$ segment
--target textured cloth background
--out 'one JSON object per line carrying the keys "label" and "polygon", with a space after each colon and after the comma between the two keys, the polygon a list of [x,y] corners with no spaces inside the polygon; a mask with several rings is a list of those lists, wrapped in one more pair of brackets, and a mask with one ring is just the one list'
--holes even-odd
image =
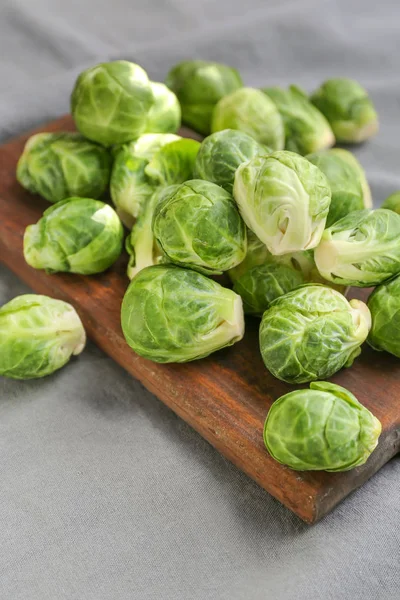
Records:
{"label": "textured cloth background", "polygon": [[[348,600],[383,600],[400,598],[400,464],[397,458],[318,525],[309,528],[225,460],[200,437],[91,343],[82,355],[57,374],[39,381],[22,382],[0,379],[0,600]],[[78,71],[101,60],[127,58],[143,64],[153,79],[163,79],[169,67],[181,58],[198,57],[231,63],[239,68],[247,84],[258,86],[296,82],[310,90],[328,76],[343,75],[357,78],[371,91],[381,118],[380,136],[355,151],[367,169],[376,205],[400,185],[399,158],[400,121],[399,58],[400,7],[396,0],[343,0],[335,1],[307,0],[67,0],[0,0],[0,136],[2,140],[68,111],[68,96]],[[0,304],[28,290],[11,274],[0,266]]]}

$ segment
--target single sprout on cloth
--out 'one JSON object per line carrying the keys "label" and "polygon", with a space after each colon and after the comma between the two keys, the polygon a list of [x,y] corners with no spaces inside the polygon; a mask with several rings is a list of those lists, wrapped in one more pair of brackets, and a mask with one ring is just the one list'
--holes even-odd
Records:
{"label": "single sprout on cloth", "polygon": [[68,197],[75,196],[91,197],[96,199],[103,195],[107,188],[110,179],[111,163],[111,156],[107,149],[87,140],[78,133],[63,132],[59,133],[39,133],[30,137],[18,162],[16,175],[19,183],[31,193],[38,194],[50,202],[55,203]]}
{"label": "single sprout on cloth", "polygon": [[211,131],[211,120],[214,107],[219,100],[244,85],[237,70],[227,65],[200,60],[191,60],[181,62],[172,68],[168,74],[165,83],[177,96],[181,106],[183,123],[202,134],[207,136]]}
{"label": "single sprout on cloth", "polygon": [[153,233],[163,253],[170,262],[196,270],[205,274],[219,274],[239,264],[245,257],[247,245],[246,228],[232,196],[222,188],[210,182],[198,179],[186,181],[177,188],[172,188],[156,206],[153,219]]}
{"label": "single sprout on cloth", "polygon": [[365,89],[356,81],[344,78],[329,79],[321,85],[311,96],[311,101],[325,116],[329,122],[336,138],[337,142],[354,143],[359,143],[364,141],[376,134],[378,130],[378,117],[374,106]]}
{"label": "single sprout on cloth", "polygon": [[335,138],[331,128],[327,120],[324,116],[310,101],[305,92],[295,85],[292,85],[287,89],[276,87],[263,88],[262,90],[276,105],[282,117],[285,130],[285,149],[302,154],[306,154],[319,151],[333,146],[335,142]]}
{"label": "single sprout on cloth", "polygon": [[324,231],[321,241],[314,254],[317,267],[322,277],[327,280],[339,284],[360,287],[369,287],[379,284],[400,272],[400,215],[387,209],[378,209],[373,211],[363,210],[355,211],[340,220]]}
{"label": "single sprout on cloth", "polygon": [[260,329],[260,350],[267,369],[280,380],[298,384],[330,377],[344,366],[349,367],[361,351],[360,347],[367,337],[371,324],[371,315],[365,303],[354,299],[349,302],[342,294],[326,286],[315,284],[306,284],[276,299],[263,316]]}
{"label": "single sprout on cloth", "polygon": [[224,288],[214,281],[194,271],[170,265],[149,266],[142,270],[133,278],[123,299],[121,315],[122,330],[129,346],[141,356],[160,363],[192,361],[207,356],[217,350],[233,344],[241,339],[244,333],[244,318],[241,298],[231,290]]}
{"label": "single sprout on cloth", "polygon": [[372,327],[367,341],[375,350],[388,352],[400,358],[400,277],[399,275],[376,287],[368,299],[367,303],[371,313],[372,319]]}
{"label": "single sprout on cloth", "polygon": [[35,269],[45,269],[48,273],[67,272],[82,274],[93,274],[102,272],[111,266],[121,254],[123,241],[123,227],[115,211],[108,205],[93,199],[75,197],[64,200],[52,206],[44,212],[43,216],[37,223],[26,228],[24,238],[24,256],[27,263]]}
{"label": "single sprout on cloth", "polygon": [[312,470],[322,470],[331,472],[346,471],[364,464],[377,446],[382,427],[380,421],[365,407],[357,399],[353,394],[343,387],[327,382],[322,381],[310,384],[310,389],[296,390],[282,396],[272,404],[264,426],[264,442],[268,451],[275,460],[295,470],[301,471]]}
{"label": "single sprout on cloth", "polygon": [[0,308],[0,376],[16,379],[30,379],[43,377],[50,374],[64,366],[69,360],[71,356],[80,354],[85,346],[86,338],[85,331],[78,315],[73,307],[68,303],[42,295],[26,294],[15,298]]}
{"label": "single sprout on cloth", "polygon": [[145,132],[156,133],[176,133],[181,125],[181,110],[179,102],[176,96],[165,84],[157,82],[150,82],[154,98],[154,103],[148,114]]}
{"label": "single sprout on cloth", "polygon": [[155,265],[163,261],[163,255],[154,237],[152,227],[152,222],[155,208],[160,201],[174,189],[176,189],[180,186],[176,185],[158,189],[153,195],[147,203],[144,209],[134,226],[130,234],[126,239],[125,247],[130,257],[127,269],[127,274],[130,280],[140,271],[145,267]]}
{"label": "single sprout on cloth", "polygon": [[194,140],[182,138],[173,134],[145,134],[136,141],[122,146],[115,150],[115,158],[111,176],[110,189],[111,197],[120,218],[127,227],[131,228],[158,187],[180,183],[192,178],[194,165],[200,143]]}
{"label": "single sprout on cloth", "polygon": [[226,129],[212,134],[205,138],[201,144],[196,160],[194,170],[194,178],[207,180],[220,186],[232,195],[235,173],[238,166],[256,156],[269,154],[272,151],[264,145],[260,144],[247,134],[243,132],[230,129]]}
{"label": "single sprout on cloth", "polygon": [[149,112],[154,103],[154,96],[150,82],[145,71],[137,64],[122,60],[105,63],[101,63],[82,72],[77,79],[71,97],[71,110],[77,129],[86,137],[107,147],[128,142],[137,138],[145,131]]}
{"label": "single sprout on cloth", "polygon": [[239,130],[246,133],[260,143],[266,145],[273,150],[280,150],[284,148],[285,137],[283,121],[278,109],[272,100],[261,91],[253,88],[241,88],[222,98],[214,108],[211,128],[212,132],[216,132],[227,129]]}
{"label": "single sprout on cloth", "polygon": [[391,210],[395,212],[400,215],[400,191],[398,191],[393,193],[387,198],[386,199],[381,206],[381,208]]}
{"label": "single sprout on cloth", "polygon": [[267,247],[272,254],[278,255],[291,253],[314,248],[318,245],[325,226],[331,199],[331,190],[324,174],[308,160],[295,153],[287,151],[279,151],[266,156],[257,156],[239,166],[236,172],[233,193],[243,218],[247,225]]}
{"label": "single sprout on cloth", "polygon": [[307,155],[306,158],[320,169],[326,177],[330,186],[332,195],[329,211],[326,223],[326,228],[330,226],[353,211],[371,207],[368,202],[366,206],[362,183],[359,170],[345,160],[333,150],[327,150]]}
{"label": "single sprout on cloth", "polygon": [[233,290],[242,297],[244,313],[261,317],[275,299],[305,283],[305,280],[301,272],[283,264],[270,263],[266,263],[254,267],[247,271],[233,283]]}

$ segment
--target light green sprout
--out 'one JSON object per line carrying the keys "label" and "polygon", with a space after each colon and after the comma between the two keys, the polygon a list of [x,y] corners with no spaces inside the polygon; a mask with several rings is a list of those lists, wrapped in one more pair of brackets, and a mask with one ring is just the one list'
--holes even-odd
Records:
{"label": "light green sprout", "polygon": [[27,226],[24,237],[24,256],[27,263],[35,269],[45,269],[48,273],[61,272],[67,272],[83,274],[90,274],[99,273],[107,269],[115,262],[122,252],[123,234],[123,227],[115,211],[108,205],[96,200],[85,198],[69,198],[54,205],[45,211],[41,219],[36,224]]}
{"label": "light green sprout", "polygon": [[248,226],[267,247],[272,254],[280,255],[314,248],[319,242],[325,226],[331,199],[330,187],[323,173],[306,159],[294,153],[286,151],[279,151],[267,156],[258,156],[239,166],[236,172],[233,195],[239,207],[242,217]]}
{"label": "light green sprout", "polygon": [[264,442],[267,449],[275,460],[295,470],[323,470],[333,472],[350,470],[365,463],[377,446],[382,427],[380,421],[365,407],[357,399],[353,394],[343,387],[327,382],[319,382],[310,384],[310,389],[295,390],[281,397],[272,404],[264,426]]}
{"label": "light green sprout", "polygon": [[345,149],[341,148],[334,148],[330,150],[330,153],[341,158],[341,159],[349,164],[354,170],[358,172],[363,192],[363,201],[365,208],[372,209],[373,205],[372,197],[370,187],[367,180],[365,172],[362,166],[353,153]]}
{"label": "light green sprout", "polygon": [[154,98],[154,103],[148,114],[145,132],[156,133],[176,133],[181,125],[181,110],[179,102],[176,96],[167,86],[162,83],[156,82],[150,82]]}
{"label": "light green sprout", "polygon": [[400,191],[397,191],[392,194],[387,198],[386,199],[381,206],[381,208],[391,210],[395,212],[400,215]]}
{"label": "light green sprout", "polygon": [[118,214],[125,225],[130,229],[158,187],[180,183],[192,178],[194,165],[200,143],[194,140],[182,138],[173,134],[145,134],[136,141],[125,145],[117,149],[111,177],[110,190],[112,199]]}
{"label": "light green sprout", "polygon": [[166,79],[165,83],[177,96],[181,105],[182,119],[185,124],[203,135],[208,135],[211,131],[211,120],[214,107],[219,100],[242,86],[242,80],[236,69],[223,64],[199,60],[190,60],[181,62],[171,69]]}
{"label": "light green sprout", "polygon": [[367,306],[359,300],[348,301],[342,294],[326,286],[313,284],[306,284],[276,299],[264,314],[260,329],[260,350],[267,369],[280,380],[298,384],[329,377],[345,366],[350,366],[361,351],[360,347],[367,337],[371,324],[371,318]]}
{"label": "light green sprout", "polygon": [[212,134],[205,138],[201,144],[195,163],[194,174],[194,178],[207,180],[222,187],[228,192],[232,194],[235,174],[236,170],[240,164],[246,162],[255,156],[268,154],[272,151],[252,138],[244,132],[227,129]]}
{"label": "light green sprout", "polygon": [[321,241],[314,254],[317,267],[322,277],[327,280],[343,285],[351,285],[359,287],[367,287],[377,285],[400,272],[400,215],[387,209],[378,209],[373,211],[363,210],[352,212],[324,231]]}
{"label": "light green sprout", "polygon": [[239,130],[246,133],[260,143],[268,146],[273,150],[279,150],[284,148],[285,138],[283,120],[274,102],[259,90],[251,88],[242,88],[222,98],[214,108],[211,128],[212,132],[216,132],[227,129]]}
{"label": "light green sprout", "polygon": [[126,249],[130,257],[127,269],[127,274],[130,280],[140,271],[145,267],[158,264],[163,261],[163,255],[157,243],[153,233],[152,224],[154,212],[157,205],[164,197],[172,192],[173,189],[177,189],[180,186],[176,185],[163,188],[159,188],[153,195],[147,203],[143,211],[132,229],[131,233],[126,239]]}
{"label": "light green sprout", "polygon": [[305,283],[305,280],[301,272],[283,264],[269,263],[265,263],[254,267],[247,271],[234,282],[233,290],[242,297],[244,313],[261,317],[275,299]]}
{"label": "light green sprout", "polygon": [[158,244],[169,261],[179,265],[189,267],[206,274],[220,274],[238,264],[244,259],[246,252],[246,229],[231,195],[222,188],[210,182],[201,180],[190,180],[173,189],[156,205],[153,220],[153,232]]}
{"label": "light green sprout", "polygon": [[48,201],[54,203],[71,196],[87,196],[98,199],[106,190],[110,179],[111,157],[107,149],[87,140],[78,133],[61,132],[63,133],[42,133],[31,136],[26,144],[17,166],[17,179],[22,186],[32,193],[39,194]]}
{"label": "light green sprout", "polygon": [[111,62],[99,64],[84,71],[79,75],[71,96],[71,111],[78,130],[86,137],[107,147],[116,144],[122,144],[137,138],[145,131],[149,112],[155,102],[150,82],[145,71],[139,65],[126,61],[120,60]]}
{"label": "light green sprout", "polygon": [[123,299],[121,315],[122,330],[129,346],[141,356],[160,363],[192,361],[206,356],[217,350],[233,344],[241,339],[244,333],[244,318],[241,298],[231,290],[223,288],[221,285],[197,272],[169,265],[149,266],[142,270],[133,278]]}
{"label": "light green sprout", "polygon": [[356,168],[333,150],[328,150],[308,155],[306,158],[320,169],[326,177],[330,186],[332,195],[326,226],[329,227],[352,211],[359,210],[371,207],[365,204],[364,193],[359,169]]}
{"label": "light green sprout", "polygon": [[44,377],[63,367],[69,360],[71,356],[80,354],[85,346],[86,338],[85,331],[78,315],[73,307],[68,303],[41,295],[27,294],[15,298],[0,308],[0,376],[16,379],[28,379]]}
{"label": "light green sprout", "polygon": [[261,89],[276,105],[282,117],[285,129],[285,149],[302,154],[306,154],[319,151],[333,146],[335,142],[335,138],[331,128],[328,122],[324,116],[310,101],[307,95],[297,86],[291,85],[287,90],[279,87],[272,87]]}
{"label": "light green sprout", "polygon": [[375,350],[388,352],[400,358],[400,277],[399,275],[375,288],[370,296],[367,303],[371,313],[372,319],[372,327],[368,338],[368,342]]}
{"label": "light green sprout", "polygon": [[325,115],[331,126],[337,141],[348,143],[358,143],[364,141],[377,133],[378,129],[378,117],[374,106],[365,89],[356,81],[344,78],[326,80],[311,96],[312,103]]}

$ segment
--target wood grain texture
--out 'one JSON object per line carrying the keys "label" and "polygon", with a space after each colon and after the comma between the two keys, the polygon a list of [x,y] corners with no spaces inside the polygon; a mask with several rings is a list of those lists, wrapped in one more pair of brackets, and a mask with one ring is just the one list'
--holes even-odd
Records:
{"label": "wood grain texture", "polygon": [[[245,338],[239,343],[202,360],[180,365],[159,365],[138,357],[125,343],[120,326],[120,306],[128,281],[125,275],[126,257],[122,257],[112,269],[99,276],[82,276],[65,274],[47,275],[28,266],[23,259],[22,242],[25,227],[37,221],[48,204],[43,200],[24,191],[15,180],[16,163],[31,132],[0,147],[0,260],[35,291],[68,301],[74,305],[81,317],[90,338],[111,357],[140,381],[224,455],[307,523],[314,523],[381,468],[400,448],[400,363],[394,357],[373,351],[366,346],[352,368],[341,372],[331,379],[353,392],[383,423],[383,431],[378,448],[365,465],[347,473],[303,473],[292,471],[273,460],[264,448],[262,434],[265,418],[272,401],[293,388],[273,378],[265,369],[258,350],[258,319],[247,319]],[[37,130],[39,131],[75,130],[71,118],[66,116]],[[353,296],[365,298],[366,293],[355,290]],[[192,136],[187,130],[181,134]]]}

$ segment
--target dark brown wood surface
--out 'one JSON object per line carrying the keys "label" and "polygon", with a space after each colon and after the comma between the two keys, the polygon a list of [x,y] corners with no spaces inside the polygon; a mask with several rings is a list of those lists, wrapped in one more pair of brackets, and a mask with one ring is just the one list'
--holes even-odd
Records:
{"label": "dark brown wood surface", "polygon": [[[68,301],[78,310],[90,338],[111,357],[141,382],[231,461],[306,522],[313,524],[381,468],[400,448],[400,362],[387,354],[374,352],[366,346],[351,369],[344,369],[331,380],[348,388],[382,421],[383,431],[378,448],[364,466],[346,473],[332,474],[321,472],[295,472],[275,462],[264,448],[262,434],[265,417],[272,402],[292,388],[272,377],[264,367],[258,349],[258,320],[247,319],[245,338],[233,347],[216,353],[207,359],[179,365],[159,365],[138,357],[125,343],[120,326],[120,304],[129,280],[125,276],[126,257],[122,257],[112,269],[98,276],[81,276],[65,274],[47,275],[28,266],[23,259],[22,242],[25,227],[37,221],[48,204],[23,190],[15,179],[16,164],[28,134],[0,147],[0,260],[35,291]],[[72,119],[68,115],[37,130],[42,131],[74,130]],[[365,297],[365,292],[355,291],[350,296]]]}

